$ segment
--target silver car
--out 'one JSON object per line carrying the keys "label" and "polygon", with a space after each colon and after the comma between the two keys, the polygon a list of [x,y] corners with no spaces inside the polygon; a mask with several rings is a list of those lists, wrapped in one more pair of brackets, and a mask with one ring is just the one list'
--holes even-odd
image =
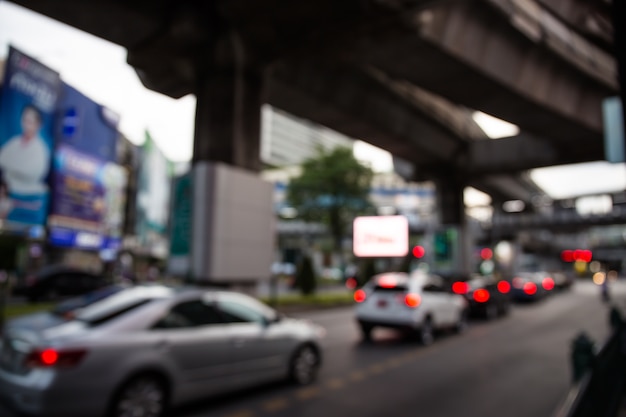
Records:
{"label": "silver car", "polygon": [[127,416],[157,417],[163,415],[168,408],[182,403],[280,378],[289,378],[299,384],[307,384],[315,380],[321,361],[320,339],[323,335],[324,329],[304,321],[286,318],[252,297],[229,291],[173,288],[155,285],[120,289],[74,311],[62,310],[62,314],[42,313],[15,319],[6,326],[0,347],[0,395],[19,411],[34,415]]}

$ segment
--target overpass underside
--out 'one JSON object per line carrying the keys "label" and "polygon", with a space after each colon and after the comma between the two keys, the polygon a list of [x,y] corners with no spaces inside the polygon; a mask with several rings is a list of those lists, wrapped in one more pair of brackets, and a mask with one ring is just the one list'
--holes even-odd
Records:
{"label": "overpass underside", "polygon": [[[86,2],[79,0],[19,0],[15,2],[118,44],[128,49],[128,60],[147,87],[175,98],[194,93],[198,98],[194,159],[219,161],[259,170],[260,106],[264,101],[301,117],[316,121],[340,132],[370,142],[414,164],[417,178],[434,178],[456,191],[452,206],[457,206],[460,187],[471,184],[501,199],[530,200],[538,190],[518,174],[539,167],[603,159],[601,100],[617,92],[615,61],[584,32],[578,33],[567,16],[555,14],[554,1],[472,0],[305,0],[296,2],[280,0],[227,0],[207,2],[187,1],[101,0]],[[489,141],[470,116],[475,108],[519,125],[522,133],[512,138]],[[573,8],[591,5],[583,0],[575,0]]]}

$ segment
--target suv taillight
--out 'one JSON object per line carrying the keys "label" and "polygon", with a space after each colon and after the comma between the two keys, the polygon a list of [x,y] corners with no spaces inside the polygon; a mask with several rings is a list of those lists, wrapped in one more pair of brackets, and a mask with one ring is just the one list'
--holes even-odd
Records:
{"label": "suv taillight", "polygon": [[365,301],[367,297],[366,293],[364,290],[360,289],[354,292],[354,299],[357,303],[361,303]]}
{"label": "suv taillight", "polygon": [[411,308],[415,308],[419,306],[421,303],[421,298],[418,294],[412,293],[407,293],[404,299],[405,305]]}
{"label": "suv taillight", "polygon": [[59,350],[48,348],[41,350],[36,350],[32,352],[27,356],[25,361],[27,366],[40,368],[45,367],[69,367],[78,365],[87,353],[86,349]]}

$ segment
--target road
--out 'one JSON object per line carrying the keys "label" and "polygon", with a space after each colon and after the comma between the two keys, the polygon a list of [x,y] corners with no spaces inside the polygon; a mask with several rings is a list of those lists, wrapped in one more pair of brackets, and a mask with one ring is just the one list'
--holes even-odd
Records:
{"label": "road", "polygon": [[[464,335],[443,334],[428,348],[391,330],[376,329],[372,343],[362,342],[354,322],[352,308],[345,308],[298,314],[325,327],[328,333],[324,341],[325,360],[318,382],[304,389],[278,383],[187,406],[170,413],[171,417],[339,417],[351,416],[500,417],[504,415],[511,417],[550,417],[566,395],[571,379],[569,360],[570,341],[582,330],[600,345],[609,333],[607,306],[600,301],[599,288],[589,283],[578,283],[572,290],[557,294],[536,304],[515,305],[509,316],[491,322],[475,321]],[[615,288],[616,297],[626,301],[626,281]],[[15,417],[1,407],[0,416]]]}

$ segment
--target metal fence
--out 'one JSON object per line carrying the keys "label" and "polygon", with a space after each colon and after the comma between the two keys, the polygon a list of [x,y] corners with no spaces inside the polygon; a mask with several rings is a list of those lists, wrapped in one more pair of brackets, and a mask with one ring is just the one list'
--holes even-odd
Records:
{"label": "metal fence", "polygon": [[[563,404],[553,417],[614,417],[618,415],[624,394],[626,383],[626,325],[617,311],[614,308],[611,312],[610,319],[613,331],[608,339],[597,353],[591,353],[588,361],[581,360],[581,352],[584,357],[584,346],[581,350],[581,344],[574,341],[572,347],[572,363],[575,382]],[[584,366],[587,361],[587,369],[579,369]],[[576,340],[580,341],[580,336]]]}

